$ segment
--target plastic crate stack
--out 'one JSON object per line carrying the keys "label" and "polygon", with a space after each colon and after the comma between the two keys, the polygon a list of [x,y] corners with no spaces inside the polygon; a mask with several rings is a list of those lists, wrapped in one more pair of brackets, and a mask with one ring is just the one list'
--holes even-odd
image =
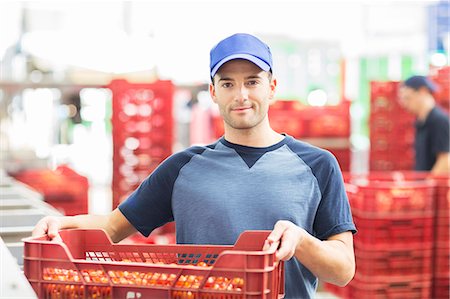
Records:
{"label": "plastic crate stack", "polygon": [[45,201],[54,207],[63,214],[69,216],[88,213],[88,195],[89,183],[87,178],[79,174],[69,167],[64,165],[60,165],[55,170],[45,169],[30,169],[11,174],[14,178],[28,185],[43,195]]}
{"label": "plastic crate stack", "polygon": [[370,142],[371,146],[370,153],[370,171],[408,170],[413,169],[414,163],[414,116],[402,108],[398,100],[398,94],[399,82],[392,82],[371,82],[370,111]]}
{"label": "plastic crate stack", "polygon": [[[281,133],[285,133],[297,139],[301,139],[310,143],[328,150],[335,155],[343,171],[350,171],[350,155],[351,153],[349,140],[350,136],[350,117],[349,110],[350,102],[344,100],[340,105],[332,106],[323,106],[319,107],[313,106],[307,106],[298,101],[292,100],[279,100],[270,106],[269,115],[271,126],[274,130]],[[214,138],[218,138],[223,135],[223,122],[220,115],[213,115],[211,122],[213,129]]]}
{"label": "plastic crate stack", "polygon": [[450,298],[450,263],[449,265],[450,255],[449,231],[450,225],[450,176],[441,176],[436,178],[437,184],[435,230],[434,262],[433,294],[432,299],[446,299]]}
{"label": "plastic crate stack", "polygon": [[432,71],[430,77],[431,80],[437,84],[438,90],[434,95],[435,100],[438,105],[446,110],[450,115],[450,67],[445,67]]}
{"label": "plastic crate stack", "polygon": [[112,129],[113,141],[113,181],[112,185],[113,195],[113,208],[117,207],[140,183],[144,179],[166,158],[172,154],[173,138],[173,116],[172,112],[174,87],[171,81],[159,81],[149,84],[140,84],[130,83],[124,80],[114,80],[107,87],[112,91],[113,97]]}
{"label": "plastic crate stack", "polygon": [[367,175],[351,176],[346,176],[346,186],[354,219],[358,232],[354,237],[354,242],[356,262],[356,273],[354,278],[347,287],[343,288],[326,285],[326,289],[343,298],[357,299],[362,298],[415,298],[420,299],[431,298],[433,269],[434,215],[434,203],[435,181],[413,173],[391,172],[380,172]]}

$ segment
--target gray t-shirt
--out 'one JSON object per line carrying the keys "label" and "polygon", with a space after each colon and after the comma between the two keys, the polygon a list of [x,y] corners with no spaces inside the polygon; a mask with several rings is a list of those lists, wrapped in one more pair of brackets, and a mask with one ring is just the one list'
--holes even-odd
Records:
{"label": "gray t-shirt", "polygon": [[[297,140],[286,135],[283,140],[273,146],[262,148],[248,147],[230,143],[223,138],[208,146],[194,146],[171,156],[166,160],[119,206],[120,210],[136,229],[147,236],[156,228],[175,219],[176,224],[177,244],[207,244],[232,245],[243,230],[272,230],[277,220],[288,220],[301,227],[317,238],[324,240],[333,235],[347,231],[356,231],[353,221],[339,166],[333,155],[326,151]],[[285,284],[286,298],[313,298],[317,285],[317,278],[294,257],[285,263]]]}

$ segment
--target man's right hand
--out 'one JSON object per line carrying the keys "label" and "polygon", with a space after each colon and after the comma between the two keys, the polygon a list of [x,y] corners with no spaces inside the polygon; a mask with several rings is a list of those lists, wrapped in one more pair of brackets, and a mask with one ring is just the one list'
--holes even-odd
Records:
{"label": "man's right hand", "polygon": [[42,218],[36,225],[32,232],[32,237],[39,237],[45,235],[46,235],[51,239],[59,239],[59,236],[58,231],[60,230],[61,226],[61,217],[49,216],[45,216],[47,217]]}

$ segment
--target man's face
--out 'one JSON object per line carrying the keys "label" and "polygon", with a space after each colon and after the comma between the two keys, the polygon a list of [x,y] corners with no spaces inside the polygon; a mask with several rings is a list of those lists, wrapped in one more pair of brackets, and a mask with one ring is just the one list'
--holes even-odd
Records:
{"label": "man's face", "polygon": [[276,85],[276,81],[269,77],[269,73],[262,70],[254,64],[246,60],[240,59],[236,59],[225,63],[219,70],[213,79],[215,84],[210,86],[210,91],[212,99],[218,106],[226,125],[234,129],[250,129],[256,127],[266,119],[270,102],[273,99]]}
{"label": "man's face", "polygon": [[399,91],[399,97],[401,105],[406,109],[412,113],[417,114],[420,102],[423,95],[422,94],[422,90],[417,91],[409,87],[403,86],[402,86]]}

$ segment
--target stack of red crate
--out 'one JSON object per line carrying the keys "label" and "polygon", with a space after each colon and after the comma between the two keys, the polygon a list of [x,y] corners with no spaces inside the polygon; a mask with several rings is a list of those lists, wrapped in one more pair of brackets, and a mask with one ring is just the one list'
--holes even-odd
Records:
{"label": "stack of red crate", "polygon": [[269,118],[273,129],[278,132],[284,132],[298,139],[301,139],[323,148],[331,152],[337,159],[343,171],[350,171],[350,144],[349,140],[350,136],[350,115],[349,111],[350,101],[342,101],[340,105],[318,106],[306,106],[297,101],[278,101],[271,106],[269,112]]}
{"label": "stack of red crate", "polygon": [[89,183],[87,178],[79,174],[67,166],[61,165],[56,168],[56,170],[44,169],[31,169],[12,174],[16,179],[30,186],[43,194],[45,201],[53,206],[65,215],[69,215],[88,214],[88,195]]}
{"label": "stack of red crate", "polygon": [[173,116],[172,111],[173,103],[174,85],[169,81],[159,81],[149,84],[138,84],[130,83],[124,80],[113,80],[108,87],[113,93],[112,133],[113,137],[113,209],[121,202],[166,158],[172,153],[173,139]]}
{"label": "stack of red crate", "polygon": [[[297,139],[301,139],[313,143],[322,139],[327,141],[322,143],[335,144],[334,139],[344,139],[347,141],[343,147],[326,146],[318,145],[328,150],[335,155],[343,171],[350,171],[350,148],[349,144],[350,132],[350,115],[349,111],[350,101],[344,101],[340,104],[335,106],[307,106],[298,101],[292,100],[279,100],[270,106],[269,115],[271,126],[274,130],[281,133],[285,133]],[[214,138],[218,138],[223,135],[223,122],[220,116],[216,115],[212,117],[213,134],[215,134]]]}
{"label": "stack of red crate", "polygon": [[430,75],[430,79],[437,85],[438,89],[434,96],[436,103],[450,113],[450,67],[449,66],[432,71]]}
{"label": "stack of red crate", "polygon": [[369,124],[370,130],[370,141],[371,145],[370,154],[370,171],[387,170],[409,170],[413,169],[414,159],[414,116],[401,107],[398,98],[398,94],[399,82],[392,82],[371,82],[370,111],[370,120]]}
{"label": "stack of red crate", "polygon": [[343,298],[430,298],[431,294],[434,229],[434,202],[435,182],[420,175],[397,172],[381,172],[367,175],[351,176],[345,175],[347,192],[350,202],[354,219],[358,232],[354,238],[354,242],[356,261],[356,275],[347,287],[341,288],[326,285],[327,289]]}
{"label": "stack of red crate", "polygon": [[433,299],[446,299],[450,298],[450,267],[449,263],[450,257],[449,233],[450,221],[450,176],[436,176],[437,186],[435,231],[434,266],[433,293]]}

